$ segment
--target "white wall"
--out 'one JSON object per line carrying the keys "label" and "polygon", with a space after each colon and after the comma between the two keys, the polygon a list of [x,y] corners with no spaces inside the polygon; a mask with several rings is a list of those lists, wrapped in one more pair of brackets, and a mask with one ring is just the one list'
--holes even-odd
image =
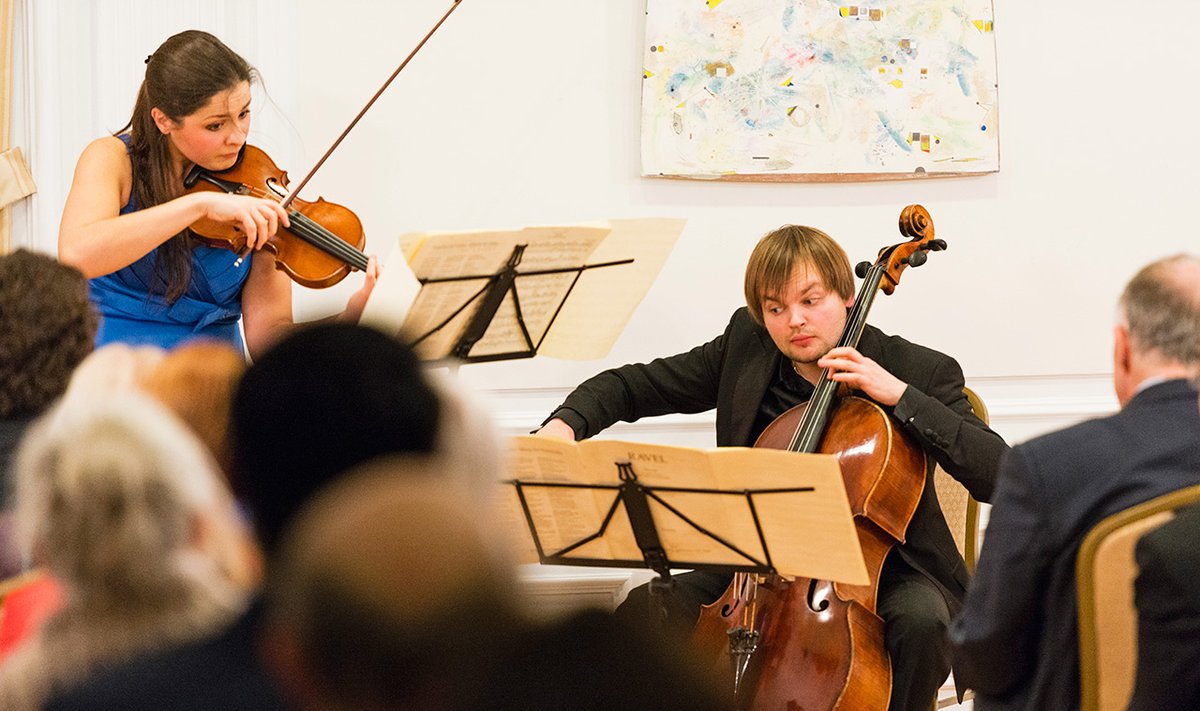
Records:
{"label": "white wall", "polygon": [[[996,0],[1001,109],[1001,173],[977,178],[854,184],[725,184],[639,178],[638,143],[644,0],[465,0],[305,191],[352,207],[366,223],[370,250],[385,255],[402,232],[464,229],[639,216],[682,216],[690,221],[676,249],[608,359],[595,362],[532,361],[465,366],[459,375],[467,385],[489,392],[508,431],[531,427],[575,384],[603,367],[684,350],[719,333],[739,301],[744,258],[761,234],[788,221],[817,225],[841,240],[855,262],[898,240],[895,219],[906,203],[924,203],[951,249],[906,274],[897,295],[877,301],[874,323],[956,356],[992,409],[997,428],[1012,441],[1115,407],[1108,383],[1111,321],[1116,297],[1124,281],[1149,259],[1196,247],[1190,211],[1198,196],[1193,173],[1200,147],[1189,138],[1193,85],[1187,3],[1169,0],[1141,13],[1113,0],[1036,3]],[[276,0],[258,0],[253,24],[222,4],[195,16],[180,5],[165,13],[146,1],[72,3],[27,1],[36,85],[32,121],[42,127],[30,150],[41,192],[33,201],[37,226],[27,243],[53,252],[58,215],[76,157],[85,142],[123,123],[147,50],[190,21],[219,33],[261,68],[278,108],[257,104],[255,136],[297,180],[447,7],[450,0],[340,1],[294,0],[291,13],[269,22]],[[622,436],[651,436],[698,443],[711,442],[707,418],[674,418],[624,429]],[[339,291],[304,293],[297,302],[302,316],[340,308],[354,277]]]}
{"label": "white wall", "polygon": [[[575,383],[605,366],[681,351],[719,333],[739,299],[744,258],[762,233],[788,221],[818,225],[837,237],[856,261],[899,239],[894,224],[903,205],[924,203],[951,249],[906,274],[897,295],[878,301],[872,318],[880,327],[955,355],[997,415],[997,425],[1011,440],[1115,407],[1107,382],[1114,303],[1122,285],[1143,262],[1197,246],[1190,213],[1198,195],[1193,174],[1200,146],[1187,138],[1193,118],[1190,30],[1182,18],[1191,5],[1173,0],[1142,13],[1116,1],[1037,3],[997,0],[996,14],[1001,104],[1001,172],[986,177],[859,184],[731,184],[639,178],[638,137],[644,0],[466,0],[321,173],[312,192],[352,206],[365,220],[371,249],[385,254],[398,233],[649,215],[686,216],[689,225],[662,273],[606,362],[571,363],[548,360],[465,366],[460,375],[467,383],[493,392],[511,429],[524,427]],[[346,0],[332,16],[324,2],[300,0],[297,14],[299,47],[311,47],[296,66],[307,85],[295,118],[312,161],[448,5],[441,0],[393,3]]]}

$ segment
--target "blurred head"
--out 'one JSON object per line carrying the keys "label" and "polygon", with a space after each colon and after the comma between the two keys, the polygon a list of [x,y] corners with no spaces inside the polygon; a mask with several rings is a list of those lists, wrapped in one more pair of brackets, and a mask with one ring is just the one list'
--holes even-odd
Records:
{"label": "blurred head", "polygon": [[517,619],[513,566],[495,553],[486,518],[465,494],[462,475],[442,456],[386,459],[342,480],[321,494],[298,516],[283,545],[268,586],[270,665],[302,708],[459,708],[455,694],[465,694],[474,663],[485,661],[496,643],[514,630]]}
{"label": "blurred head", "polygon": [[781,353],[798,366],[811,366],[836,345],[844,329],[848,310],[853,303],[853,278],[845,251],[824,232],[810,227],[790,225],[766,234],[756,246],[747,265],[744,288],[748,311],[754,320],[765,327]]}
{"label": "blurred head", "polygon": [[386,454],[432,452],[436,445],[441,407],[410,348],[377,331],[355,325],[327,323],[296,330],[280,341],[247,370],[236,391],[232,414],[233,479],[237,488],[253,512],[261,542],[270,551],[291,516],[317,491],[354,466]]}
{"label": "blurred head", "polygon": [[10,254],[0,256],[0,419],[39,414],[64,392],[71,374],[93,347],[98,319],[89,302],[88,285],[82,273],[47,256],[20,249]]}
{"label": "blurred head", "polygon": [[203,546],[199,536],[214,516],[232,516],[231,499],[218,481],[212,461],[193,435],[162,406],[142,395],[130,392],[73,406],[37,421],[22,445],[17,458],[17,514],[20,534],[37,562],[47,565],[76,599],[123,601],[153,598],[177,583],[213,569],[198,564]]}
{"label": "blurred head", "polygon": [[73,372],[62,399],[62,406],[55,410],[59,412],[80,406],[87,407],[93,402],[138,390],[151,372],[158,366],[166,353],[160,347],[148,345],[134,346],[119,342],[107,344],[87,355]]}
{"label": "blurred head", "polygon": [[232,346],[224,342],[200,340],[188,342],[168,352],[146,376],[141,385],[142,389],[174,412],[205,444],[223,470],[228,470],[231,460],[229,441],[230,410],[235,389],[246,368],[245,358]]}
{"label": "blurred head", "polygon": [[1195,377],[1200,371],[1200,260],[1193,256],[1180,254],[1153,262],[1140,270],[1127,285],[1120,298],[1118,322],[1114,334],[1114,386],[1122,406],[1133,397],[1139,384],[1149,377]]}

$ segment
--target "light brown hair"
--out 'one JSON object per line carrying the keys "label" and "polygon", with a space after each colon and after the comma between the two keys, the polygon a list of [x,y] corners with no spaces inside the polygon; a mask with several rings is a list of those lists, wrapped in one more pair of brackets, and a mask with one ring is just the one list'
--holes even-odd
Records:
{"label": "light brown hair", "polygon": [[843,300],[849,300],[853,295],[854,282],[847,254],[828,234],[816,228],[799,225],[786,225],[765,235],[756,246],[749,259],[745,273],[744,292],[749,313],[756,323],[762,324],[763,301],[778,296],[791,278],[797,267],[803,266],[815,272],[827,287],[838,293]]}

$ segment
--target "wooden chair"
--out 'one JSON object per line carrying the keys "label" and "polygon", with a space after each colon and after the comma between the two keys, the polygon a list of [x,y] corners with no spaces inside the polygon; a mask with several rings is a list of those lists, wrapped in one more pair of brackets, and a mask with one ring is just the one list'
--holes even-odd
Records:
{"label": "wooden chair", "polygon": [[[979,505],[963,485],[952,477],[940,465],[935,468],[934,483],[940,507],[969,572],[973,572],[977,559],[979,543]],[[964,387],[964,392],[976,416],[985,423],[989,424],[989,415],[986,406],[976,393],[968,387]],[[944,708],[958,704],[956,690],[952,684],[941,689],[934,708]],[[968,691],[963,700],[973,698],[973,693]]]}
{"label": "wooden chair", "polygon": [[[979,543],[978,527],[979,523],[979,503],[971,497],[966,488],[937,465],[935,470],[934,481],[939,503],[958,548],[964,559],[969,572],[973,572],[977,558]],[[969,388],[964,387],[964,392],[976,416],[987,425],[989,422],[989,414],[985,405],[976,393]]]}
{"label": "wooden chair", "polygon": [[1177,509],[1200,501],[1200,486],[1193,486],[1152,499],[1104,518],[1091,529],[1082,542],[1076,561],[1076,573],[1079,631],[1082,711],[1102,711],[1125,709],[1131,700],[1137,669],[1137,614],[1134,602],[1134,584],[1138,571],[1134,556],[1135,546],[1142,536],[1170,520]]}

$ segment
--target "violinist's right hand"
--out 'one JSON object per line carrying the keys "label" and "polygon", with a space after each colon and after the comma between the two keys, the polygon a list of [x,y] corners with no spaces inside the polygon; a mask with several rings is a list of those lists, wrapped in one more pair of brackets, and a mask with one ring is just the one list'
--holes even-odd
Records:
{"label": "violinist's right hand", "polygon": [[291,226],[286,211],[278,202],[261,198],[210,191],[194,193],[200,198],[204,213],[204,217],[219,222],[238,226],[246,236],[246,248],[255,250],[260,249],[278,230],[280,225],[286,227]]}
{"label": "violinist's right hand", "polygon": [[533,434],[537,436],[554,437],[571,441],[575,441],[576,437],[574,429],[561,419],[555,418],[549,421]]}

